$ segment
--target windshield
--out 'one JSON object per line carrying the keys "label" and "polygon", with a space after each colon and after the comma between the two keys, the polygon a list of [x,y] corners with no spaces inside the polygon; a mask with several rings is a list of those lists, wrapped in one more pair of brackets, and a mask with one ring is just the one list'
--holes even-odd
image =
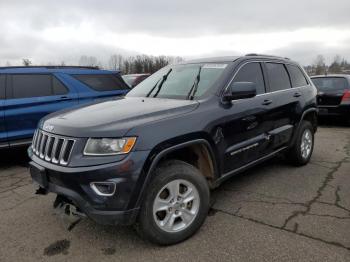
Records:
{"label": "windshield", "polygon": [[143,81],[127,94],[127,96],[140,97],[151,97],[179,99],[193,99],[202,96],[214,83],[222,74],[228,64],[189,64],[187,65],[176,65],[164,67]]}
{"label": "windshield", "polygon": [[342,90],[347,89],[348,85],[347,86],[347,81],[345,78],[341,77],[321,77],[319,78],[313,78],[312,80],[318,90],[322,91],[337,90]]}

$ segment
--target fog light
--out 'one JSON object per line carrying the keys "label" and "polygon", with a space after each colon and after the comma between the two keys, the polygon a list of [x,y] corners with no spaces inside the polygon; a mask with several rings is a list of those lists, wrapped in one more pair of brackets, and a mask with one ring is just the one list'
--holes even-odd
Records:
{"label": "fog light", "polygon": [[116,184],[113,182],[92,182],[91,181],[90,186],[97,195],[104,196],[110,196],[114,195],[116,188]]}

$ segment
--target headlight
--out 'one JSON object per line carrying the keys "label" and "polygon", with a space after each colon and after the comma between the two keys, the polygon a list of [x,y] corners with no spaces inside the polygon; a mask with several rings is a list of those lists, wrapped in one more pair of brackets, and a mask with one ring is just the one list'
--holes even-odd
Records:
{"label": "headlight", "polygon": [[125,154],[129,153],[132,149],[136,141],[136,137],[128,137],[126,138],[115,139],[113,138],[98,138],[100,139],[93,138],[89,138],[85,146],[84,153],[84,155],[97,155],[95,156],[104,155],[108,155]]}

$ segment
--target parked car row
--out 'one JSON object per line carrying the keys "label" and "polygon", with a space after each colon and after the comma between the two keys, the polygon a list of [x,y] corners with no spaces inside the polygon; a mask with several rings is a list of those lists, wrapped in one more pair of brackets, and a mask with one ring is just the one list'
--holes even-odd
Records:
{"label": "parked car row", "polygon": [[316,76],[310,77],[318,90],[318,100],[319,116],[338,116],[343,118],[343,120],[350,122],[350,75],[330,75]]}
{"label": "parked car row", "polygon": [[[41,118],[50,113],[70,107],[120,96],[124,95],[132,88],[150,76],[150,74],[136,74],[122,75],[118,72],[113,72],[90,67],[54,66],[48,66],[44,67],[0,67],[0,148],[30,144],[36,126]],[[345,120],[350,121],[350,75],[324,75],[310,77],[318,90],[318,100],[319,116],[327,115],[343,117]]]}
{"label": "parked car row", "polygon": [[318,114],[337,115],[349,118],[350,98],[350,77],[346,75],[333,75],[309,77],[297,63],[287,58],[250,54],[245,56],[195,60],[167,66],[152,75],[146,74],[120,75],[120,73],[85,67],[17,67],[0,68],[0,147],[7,147],[32,143],[28,151],[31,160],[30,167],[32,180],[39,185],[37,193],[45,195],[51,192],[57,195],[54,206],[72,214],[86,216],[100,224],[134,224],[141,236],[157,244],[173,244],[184,240],[194,234],[204,222],[209,209],[210,191],[231,177],[263,161],[282,153],[295,165],[306,165],[312,156]]}
{"label": "parked car row", "polygon": [[120,76],[119,72],[114,72],[86,67],[78,67],[53,66],[49,67],[10,67],[0,68],[0,148],[7,147],[30,144],[35,130],[40,119],[50,113],[71,107],[121,96],[126,94],[130,89]]}

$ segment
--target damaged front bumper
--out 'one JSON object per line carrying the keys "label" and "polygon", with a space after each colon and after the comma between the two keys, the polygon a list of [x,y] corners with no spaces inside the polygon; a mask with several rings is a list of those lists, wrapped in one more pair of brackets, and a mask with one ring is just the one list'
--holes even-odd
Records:
{"label": "damaged front bumper", "polygon": [[[49,192],[56,193],[57,197],[53,207],[61,210],[63,214],[70,215],[78,217],[82,217],[86,216],[93,220],[97,223],[107,225],[132,225],[136,220],[139,209],[137,208],[122,210],[127,204],[120,201],[129,197],[120,195],[123,191],[121,188],[126,188],[126,184],[125,179],[120,179],[116,178],[116,170],[113,166],[109,166],[104,169],[99,169],[99,173],[94,170],[68,174],[63,172],[59,172],[45,168],[37,163],[32,161],[30,164],[30,173],[33,180],[38,186],[37,194],[47,195]],[[116,182],[119,195],[110,197],[96,195],[89,185],[90,181],[95,177],[103,173],[103,179],[108,179],[108,176]]]}

